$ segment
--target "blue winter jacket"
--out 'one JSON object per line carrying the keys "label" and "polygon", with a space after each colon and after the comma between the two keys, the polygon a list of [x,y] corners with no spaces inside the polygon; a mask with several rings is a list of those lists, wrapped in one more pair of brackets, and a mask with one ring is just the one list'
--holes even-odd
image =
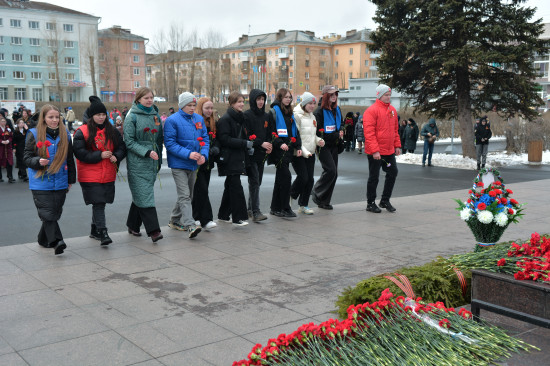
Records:
{"label": "blue winter jacket", "polygon": [[[189,158],[191,152],[200,152],[208,161],[209,147],[209,136],[204,121],[203,117],[195,113],[191,115],[180,110],[166,119],[164,126],[164,144],[166,148],[168,166],[175,169],[196,170],[198,166],[197,161]],[[200,146],[199,136],[204,143],[204,146]]]}
{"label": "blue winter jacket", "polygon": [[[29,186],[30,190],[43,190],[50,191],[67,189],[69,184],[68,180],[68,170],[67,161],[65,161],[57,173],[52,175],[46,174],[40,177],[35,177],[37,171],[28,167]],[[47,133],[45,138],[52,144],[48,148],[50,162],[54,159],[60,139],[59,135],[54,141]],[[37,140],[37,132],[35,128],[29,130],[33,134],[35,142]],[[68,131],[67,132],[69,141],[71,141],[71,137]]]}

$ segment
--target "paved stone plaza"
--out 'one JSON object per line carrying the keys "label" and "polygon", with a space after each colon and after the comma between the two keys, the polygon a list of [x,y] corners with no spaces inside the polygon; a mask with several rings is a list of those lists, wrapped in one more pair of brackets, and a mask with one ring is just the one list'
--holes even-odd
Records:
{"label": "paved stone plaza", "polygon": [[[290,219],[270,218],[266,222],[237,228],[221,223],[213,232],[203,232],[194,240],[189,240],[185,234],[163,227],[164,239],[154,245],[147,237],[135,238],[124,232],[112,234],[113,244],[104,249],[89,237],[67,238],[68,250],[56,258],[51,250],[40,248],[37,243],[0,247],[0,365],[227,365],[246,356],[255,343],[263,343],[283,332],[291,332],[303,323],[324,321],[334,316],[334,303],[341,290],[367,277],[404,266],[422,264],[435,258],[468,251],[474,247],[473,236],[458,216],[453,198],[466,199],[468,186],[464,190],[396,198],[392,201],[398,212],[375,214],[365,212],[366,202],[336,205],[333,211],[316,210],[316,215]],[[518,202],[527,203],[524,217],[519,224],[510,226],[502,240],[527,239],[533,231],[550,233],[550,179],[508,185]],[[492,316],[494,320],[545,351],[515,356],[506,365],[549,365],[550,331]]]}

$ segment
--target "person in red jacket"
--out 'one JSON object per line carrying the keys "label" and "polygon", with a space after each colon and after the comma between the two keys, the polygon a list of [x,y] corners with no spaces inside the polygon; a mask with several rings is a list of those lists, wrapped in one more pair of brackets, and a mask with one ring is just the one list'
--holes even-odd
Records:
{"label": "person in red jacket", "polygon": [[87,124],[80,127],[75,133],[73,139],[73,148],[74,154],[77,159],[77,168],[78,180],[82,189],[84,201],[86,205],[92,204],[92,220],[90,237],[99,241],[103,247],[113,242],[107,233],[105,211],[106,203],[113,204],[115,193],[115,183],[118,166],[127,154],[125,144],[118,130],[107,121],[107,110],[101,101],[95,99],[88,109],[90,118]]}
{"label": "person in red jacket", "polygon": [[386,174],[385,183],[379,206],[385,208],[391,213],[397,210],[390,204],[390,199],[398,172],[395,156],[401,155],[401,146],[400,137],[398,133],[398,119],[396,109],[390,104],[391,96],[391,88],[381,83],[376,89],[376,102],[366,110],[363,117],[363,122],[365,142],[365,153],[367,154],[369,165],[369,176],[367,184],[367,206],[366,211],[380,213],[381,209],[375,204],[377,184],[378,186],[380,167]]}

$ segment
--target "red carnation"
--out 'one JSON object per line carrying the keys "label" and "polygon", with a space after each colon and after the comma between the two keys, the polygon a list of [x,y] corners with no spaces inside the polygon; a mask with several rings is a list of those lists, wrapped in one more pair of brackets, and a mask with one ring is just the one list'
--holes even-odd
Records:
{"label": "red carnation", "polygon": [[44,143],[44,145],[47,147],[49,147],[53,144],[49,141],[47,139]]}
{"label": "red carnation", "polygon": [[439,322],[439,326],[443,328],[448,328],[446,329],[450,328],[451,323],[450,322],[448,319],[443,319]]}
{"label": "red carnation", "polygon": [[145,133],[150,131],[150,128],[149,127],[145,127],[143,130]]}
{"label": "red carnation", "polygon": [[478,210],[485,210],[486,208],[486,204],[482,202],[477,205]]}
{"label": "red carnation", "polygon": [[37,142],[36,146],[39,150],[40,149],[44,146],[43,142],[39,141],[40,142]]}
{"label": "red carnation", "polygon": [[319,132],[324,133],[324,129],[319,129]]}
{"label": "red carnation", "polygon": [[255,140],[257,136],[254,134],[253,134],[249,136],[249,140],[254,141]]}
{"label": "red carnation", "polygon": [[157,133],[159,131],[156,129],[152,129],[151,132],[153,134]]}
{"label": "red carnation", "polygon": [[477,186],[482,187],[484,186],[484,183],[480,181],[476,183]]}
{"label": "red carnation", "polygon": [[295,137],[291,137],[290,141],[291,139],[291,143],[296,143],[296,138]]}
{"label": "red carnation", "polygon": [[204,141],[200,141],[202,142],[199,142],[199,144],[201,147],[205,146],[205,142]]}
{"label": "red carnation", "polygon": [[507,199],[503,197],[502,199],[501,197],[500,203],[502,204],[506,204],[507,203]]}
{"label": "red carnation", "polygon": [[508,211],[509,214],[514,214],[514,210],[511,208],[509,208]]}
{"label": "red carnation", "polygon": [[496,197],[496,192],[495,191],[491,191],[487,194],[491,197]]}
{"label": "red carnation", "polygon": [[202,137],[198,137],[197,140],[198,141],[203,141],[203,138]]}
{"label": "red carnation", "polygon": [[277,133],[273,132],[272,133],[273,138],[278,138],[278,137]]}
{"label": "red carnation", "polygon": [[498,259],[497,266],[503,266],[507,263],[506,262],[505,258],[501,258],[499,261]]}
{"label": "red carnation", "polygon": [[509,194],[513,194],[513,191],[509,189],[506,189],[506,192]]}

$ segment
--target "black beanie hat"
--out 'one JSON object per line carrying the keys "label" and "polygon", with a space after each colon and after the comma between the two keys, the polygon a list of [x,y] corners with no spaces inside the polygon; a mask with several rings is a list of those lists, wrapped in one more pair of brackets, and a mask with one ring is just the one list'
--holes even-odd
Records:
{"label": "black beanie hat", "polygon": [[107,112],[106,108],[99,98],[96,96],[90,96],[89,99],[91,103],[90,107],[88,107],[88,116],[91,117],[96,114],[103,113],[107,114]]}

